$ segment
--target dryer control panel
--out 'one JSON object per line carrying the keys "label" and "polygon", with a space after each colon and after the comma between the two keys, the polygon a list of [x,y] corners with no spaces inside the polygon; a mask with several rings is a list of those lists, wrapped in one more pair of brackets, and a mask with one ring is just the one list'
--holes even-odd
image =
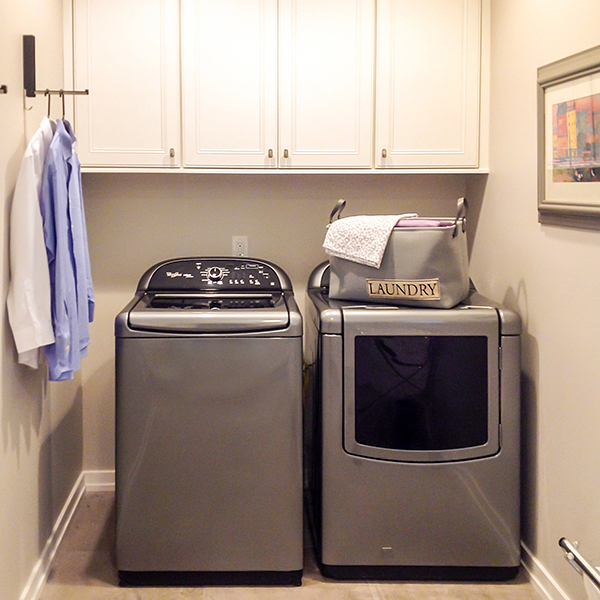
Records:
{"label": "dryer control panel", "polygon": [[268,263],[251,259],[227,258],[190,258],[169,261],[156,265],[143,276],[138,286],[138,291],[152,291],[159,292],[172,291],[201,292],[212,291],[221,292],[244,291],[279,291],[286,289],[280,275],[274,267]]}

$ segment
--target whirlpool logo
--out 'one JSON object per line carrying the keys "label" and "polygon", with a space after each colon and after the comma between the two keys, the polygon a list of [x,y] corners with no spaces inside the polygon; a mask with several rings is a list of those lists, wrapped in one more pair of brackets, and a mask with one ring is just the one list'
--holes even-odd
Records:
{"label": "whirlpool logo", "polygon": [[401,298],[415,300],[441,300],[440,296],[439,279],[417,280],[381,280],[367,279],[367,292],[370,297],[377,298]]}

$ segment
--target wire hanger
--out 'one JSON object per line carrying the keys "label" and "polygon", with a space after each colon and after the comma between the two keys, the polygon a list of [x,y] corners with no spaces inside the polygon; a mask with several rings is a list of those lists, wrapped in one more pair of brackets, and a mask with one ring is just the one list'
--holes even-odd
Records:
{"label": "wire hanger", "polygon": [[66,115],[65,100],[65,95],[69,92],[66,92],[62,89],[55,92],[48,89],[44,90],[44,96],[48,97],[47,113],[47,117],[50,118],[51,114],[51,100],[53,93],[57,93],[61,97],[62,103],[62,120],[64,120]]}

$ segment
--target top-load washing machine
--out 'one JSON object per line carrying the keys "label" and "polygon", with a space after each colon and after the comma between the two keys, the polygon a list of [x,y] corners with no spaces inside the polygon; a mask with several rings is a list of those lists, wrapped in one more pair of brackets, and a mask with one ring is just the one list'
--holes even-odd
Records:
{"label": "top-load washing machine", "polygon": [[265,261],[237,258],[188,258],[169,260],[151,267],[141,278],[135,296],[116,318],[116,497],[117,507],[116,556],[121,585],[202,584],[300,584],[303,565],[302,461],[302,321],[288,276],[277,266]]}
{"label": "top-load washing machine", "polygon": [[313,271],[308,284],[306,355],[311,383],[306,403],[308,466],[311,511],[320,563],[324,574],[338,578],[504,580],[516,575],[520,559],[519,512],[520,319],[516,313],[491,302],[474,291],[464,302],[452,309],[427,309],[329,300],[329,266],[325,262]]}

